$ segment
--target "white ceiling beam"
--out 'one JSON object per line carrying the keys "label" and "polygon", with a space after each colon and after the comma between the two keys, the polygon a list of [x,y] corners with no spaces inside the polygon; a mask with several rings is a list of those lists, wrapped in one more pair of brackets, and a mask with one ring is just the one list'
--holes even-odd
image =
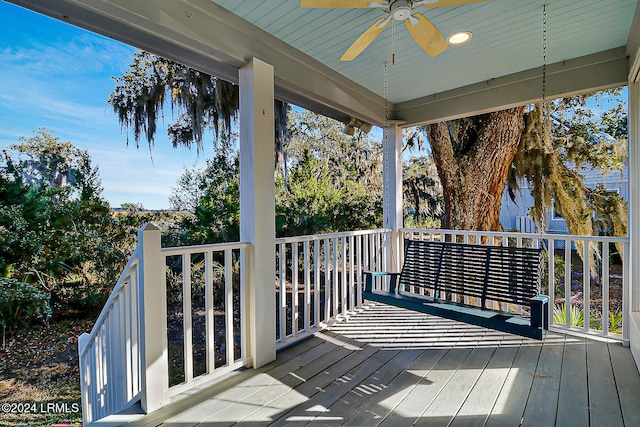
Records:
{"label": "white ceiling beam", "polygon": [[[542,96],[542,68],[533,69],[489,80],[395,105],[394,118],[404,120],[407,127],[437,122],[486,113],[539,101]],[[552,64],[547,66],[547,85],[546,94],[549,99],[620,86],[626,84],[629,70],[629,60],[624,46],[609,50]]]}
{"label": "white ceiling beam", "polygon": [[378,125],[383,124],[385,119],[384,98],[354,82],[323,64],[213,2],[208,0],[74,0],[42,1],[38,0],[8,0],[13,3],[176,61],[235,83],[238,83],[238,69],[254,57],[275,66],[275,98],[345,121],[352,117]]}

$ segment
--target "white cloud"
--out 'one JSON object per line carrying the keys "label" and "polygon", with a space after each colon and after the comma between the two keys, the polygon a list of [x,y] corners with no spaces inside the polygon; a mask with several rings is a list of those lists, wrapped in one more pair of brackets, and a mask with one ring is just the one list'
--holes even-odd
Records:
{"label": "white cloud", "polygon": [[4,46],[0,55],[0,67],[5,68],[16,68],[31,76],[50,78],[58,76],[97,74],[118,70],[127,62],[135,48],[92,34],[87,33],[69,40],[41,40],[34,42],[28,46]]}
{"label": "white cloud", "polygon": [[100,107],[61,99],[59,94],[49,92],[46,87],[41,86],[35,89],[25,79],[18,87],[7,83],[0,83],[0,108],[8,110],[15,114],[28,114],[35,118],[40,117],[52,120],[59,120],[67,122],[80,121],[80,123],[88,123],[106,125],[117,125],[117,120],[113,114],[106,110],[104,106]]}

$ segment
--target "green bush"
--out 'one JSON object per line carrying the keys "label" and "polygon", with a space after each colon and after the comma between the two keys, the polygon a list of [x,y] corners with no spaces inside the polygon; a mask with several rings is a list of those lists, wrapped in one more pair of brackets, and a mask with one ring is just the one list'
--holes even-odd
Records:
{"label": "green bush", "polygon": [[[609,317],[608,328],[610,333],[622,333],[622,312],[616,313],[609,313]],[[570,306],[571,326],[578,327],[583,327],[585,318],[583,310],[575,306]],[[565,305],[558,305],[554,307],[553,314],[554,323],[566,325],[567,314]],[[602,320],[595,311],[590,313],[589,320],[590,329],[602,330]]]}
{"label": "green bush", "polygon": [[[622,328],[623,312],[618,312],[616,313],[609,313],[609,317],[608,326],[609,332],[613,333],[622,334]],[[602,319],[600,315],[595,313],[591,314],[590,326],[592,329],[601,330],[603,329],[602,324]]]}
{"label": "green bush", "polygon": [[623,315],[622,311],[617,313],[610,313],[609,316],[609,332],[616,333],[622,333],[622,325]]}
{"label": "green bush", "polygon": [[[571,305],[569,310],[570,318],[570,326],[580,327],[584,326],[584,311],[575,306]],[[560,306],[555,306],[553,312],[553,318],[554,322],[559,324],[566,325],[567,318],[567,314],[566,305]]]}
{"label": "green bush", "polygon": [[50,294],[34,285],[11,278],[0,278],[0,326],[10,331],[27,326],[37,321],[41,321],[47,323],[52,313],[50,303]]}

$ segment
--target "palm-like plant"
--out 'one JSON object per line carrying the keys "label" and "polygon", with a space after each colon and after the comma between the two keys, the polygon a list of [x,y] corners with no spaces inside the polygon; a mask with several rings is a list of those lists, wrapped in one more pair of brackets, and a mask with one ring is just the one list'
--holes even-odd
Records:
{"label": "palm-like plant", "polygon": [[[570,326],[575,327],[583,327],[585,318],[584,311],[575,306],[571,305],[569,309],[570,321]],[[622,312],[617,313],[609,313],[608,330],[612,333],[622,333]],[[567,311],[565,305],[555,305],[553,312],[553,317],[554,323],[566,325],[567,319]],[[591,329],[600,330],[602,329],[602,319],[598,317],[596,313],[591,313],[589,317],[589,324]]]}
{"label": "palm-like plant", "polygon": [[[575,306],[569,306],[570,326],[576,327],[580,327],[584,326],[584,311]],[[555,306],[553,310],[553,317],[554,323],[566,325],[567,321],[567,308],[565,304],[560,306]]]}

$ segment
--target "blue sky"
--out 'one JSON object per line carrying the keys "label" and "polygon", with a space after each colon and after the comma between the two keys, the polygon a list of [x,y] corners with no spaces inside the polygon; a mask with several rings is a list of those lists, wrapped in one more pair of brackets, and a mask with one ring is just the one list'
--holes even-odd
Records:
{"label": "blue sky", "polygon": [[106,101],[114,85],[111,77],[119,75],[125,70],[134,48],[4,2],[0,4],[0,149],[18,142],[18,136],[30,137],[40,126],[51,130],[63,141],[70,141],[79,148],[87,150],[95,164],[99,165],[104,190],[103,195],[114,208],[126,202],[140,203],[148,209],[167,209],[170,190],[183,170],[183,166],[190,167],[196,162],[204,165],[204,157],[211,154],[211,144],[205,144],[205,151],[198,156],[194,150],[174,149],[167,140],[164,126],[158,130],[154,148],[150,154],[145,139],[138,150],[132,138],[128,147],[126,135],[121,132],[117,118]]}

